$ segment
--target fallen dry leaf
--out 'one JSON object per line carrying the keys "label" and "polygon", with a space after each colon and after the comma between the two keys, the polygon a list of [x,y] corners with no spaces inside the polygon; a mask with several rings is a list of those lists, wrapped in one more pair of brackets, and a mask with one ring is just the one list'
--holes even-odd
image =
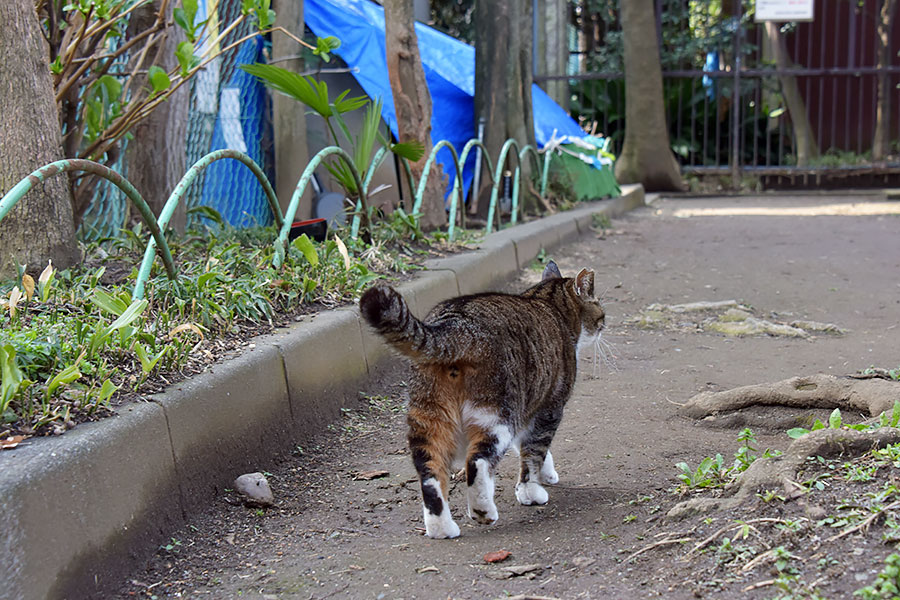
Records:
{"label": "fallen dry leaf", "polygon": [[511,552],[504,550],[498,550],[500,551],[489,552],[483,556],[483,560],[487,563],[494,563],[501,562],[507,559],[511,556]]}
{"label": "fallen dry leaf", "polygon": [[384,470],[374,470],[370,471],[364,471],[353,474],[353,480],[362,480],[366,481],[385,477],[389,475],[389,472]]}
{"label": "fallen dry leaf", "polygon": [[33,278],[27,274],[23,274],[22,279],[22,284],[24,289],[26,300],[30,301],[33,295],[35,287],[35,283]]}
{"label": "fallen dry leaf", "polygon": [[542,566],[539,564],[529,564],[527,565],[517,565],[505,567],[501,567],[501,570],[507,572],[511,573],[516,576],[520,576],[528,573],[541,570]]}
{"label": "fallen dry leaf", "polygon": [[0,440],[0,449],[11,449],[15,448],[23,441],[29,437],[24,435],[17,435],[13,436],[9,436],[7,439]]}
{"label": "fallen dry leaf", "polygon": [[440,573],[440,571],[437,567],[433,566],[428,566],[424,567],[416,568],[416,572],[419,574],[429,573],[431,572],[436,573]]}

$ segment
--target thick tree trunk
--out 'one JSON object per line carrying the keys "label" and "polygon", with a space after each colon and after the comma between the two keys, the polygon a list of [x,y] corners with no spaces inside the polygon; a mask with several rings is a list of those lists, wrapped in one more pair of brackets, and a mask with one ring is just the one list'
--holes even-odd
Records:
{"label": "thick tree trunk", "polygon": [[[131,130],[133,137],[127,144],[125,156],[127,166],[126,175],[152,209],[155,215],[159,216],[169,195],[187,169],[186,160],[186,131],[188,115],[189,87],[184,86]],[[169,29],[159,44],[148,51],[146,59],[140,70],[146,70],[155,56],[159,55],[156,64],[168,71],[176,66],[175,52],[178,43],[185,38],[179,27]],[[155,0],[136,11],[129,25],[130,36],[150,27],[155,21],[161,0]],[[169,227],[183,234],[186,220],[186,207],[182,201],[169,223]],[[133,81],[132,86],[149,87],[146,76],[140,76]],[[131,210],[131,221],[140,221],[140,214],[135,210]],[[174,3],[169,3],[167,19],[171,19]]]}
{"label": "thick tree trunk", "polygon": [[624,145],[615,167],[616,179],[621,183],[641,183],[647,191],[679,190],[683,188],[678,165],[671,150],[664,109],[661,67],[655,14],[653,0],[630,0],[620,4],[624,43],[624,53],[626,88],[626,116]]}
{"label": "thick tree trunk", "polygon": [[[306,107],[301,103],[283,94],[272,94],[275,146],[275,190],[282,210],[286,210],[302,173],[309,161],[306,130]],[[303,71],[304,67],[300,46],[286,35],[274,33],[272,43],[273,61],[278,66],[298,73]],[[302,39],[304,30],[303,3],[296,0],[277,0],[273,5],[277,15],[277,24]],[[307,218],[313,215],[311,186],[307,186],[307,190],[301,200],[297,218]]]}
{"label": "thick tree trunk", "polygon": [[[509,138],[515,139],[521,148],[528,144],[535,145],[532,99],[531,95],[532,77],[532,0],[476,0],[475,19],[476,70],[475,77],[475,111],[476,121],[483,116],[485,120],[484,142],[492,159],[495,163],[504,142]],[[482,217],[487,215],[488,209],[490,178],[485,176],[483,188],[470,204],[470,211]],[[523,165],[520,189],[526,190],[532,168],[531,160],[527,159]],[[530,195],[523,194],[522,205],[524,210],[533,210],[536,204]],[[518,161],[510,156],[506,163],[508,168],[514,169]]]}
{"label": "thick tree trunk", "polygon": [[[427,153],[417,162],[409,165],[417,182],[424,176],[424,166],[432,147],[431,132],[432,103],[420,57],[414,26],[413,0],[388,0],[384,2],[387,68],[392,90],[400,143],[416,140],[424,145]],[[444,178],[440,167],[434,161],[424,192],[419,223],[424,230],[437,229],[447,223],[447,215],[444,206]]]}
{"label": "thick tree trunk", "polygon": [[[567,0],[538,0],[537,26],[538,30],[538,48],[534,49],[537,57],[537,73],[545,75],[565,75],[569,56],[567,42],[568,4]],[[546,82],[542,87],[547,94],[558,104],[568,110],[569,102],[568,80],[560,79]]]}
{"label": "thick tree trunk", "polygon": [[[0,107],[0,185],[0,194],[4,194],[21,179],[37,168],[61,158],[60,127],[47,61],[33,2],[0,2]],[[0,223],[0,274],[7,275],[13,272],[13,258],[39,272],[52,259],[55,266],[62,268],[70,266],[80,258],[75,242],[71,195],[66,177],[57,175],[32,189]]]}
{"label": "thick tree trunk", "polygon": [[[890,153],[890,137],[891,93],[889,77],[887,73],[882,73],[878,75],[875,128],[872,151],[872,160],[882,160]],[[877,29],[876,41],[877,67],[883,69],[890,66],[892,50],[890,37],[896,5],[896,0],[882,0],[881,9],[876,29]]]}
{"label": "thick tree trunk", "polygon": [[[807,166],[810,160],[818,156],[819,151],[804,102],[795,77],[791,76],[779,76],[779,82],[790,117],[793,129],[797,156],[797,166]],[[765,22],[765,32],[770,42],[776,65],[779,70],[788,69],[794,66],[789,56],[784,39],[780,32],[778,23],[772,22]]]}

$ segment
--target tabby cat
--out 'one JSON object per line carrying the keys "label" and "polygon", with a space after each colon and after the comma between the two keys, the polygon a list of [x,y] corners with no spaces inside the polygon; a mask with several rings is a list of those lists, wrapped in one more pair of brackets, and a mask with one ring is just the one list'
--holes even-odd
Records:
{"label": "tabby cat", "polygon": [[488,293],[452,298],[437,305],[423,321],[414,317],[398,291],[379,283],[364,292],[359,305],[364,319],[397,350],[413,360],[413,375],[409,384],[408,441],[421,484],[426,535],[433,538],[455,538],[461,531],[451,516],[448,501],[450,469],[464,458],[467,484],[468,516],[479,523],[492,524],[499,518],[494,497],[494,470],[509,446],[519,451],[521,462],[515,496],[522,505],[545,504],[549,495],[541,484],[553,484],[559,480],[549,448],[575,381],[578,346],[598,340],[606,315],[594,296],[594,272],[583,269],[573,278],[563,278],[554,262],[548,263],[541,282],[519,295]]}

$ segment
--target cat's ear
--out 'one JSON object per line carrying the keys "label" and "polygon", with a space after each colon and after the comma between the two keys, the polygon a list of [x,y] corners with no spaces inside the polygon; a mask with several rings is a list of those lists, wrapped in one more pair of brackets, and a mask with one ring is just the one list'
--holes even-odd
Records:
{"label": "cat's ear", "polygon": [[543,271],[542,280],[543,281],[556,278],[562,278],[561,274],[558,267],[554,261],[550,260]]}
{"label": "cat's ear", "polygon": [[581,297],[593,297],[594,291],[594,272],[583,268],[575,277],[575,290],[577,295]]}

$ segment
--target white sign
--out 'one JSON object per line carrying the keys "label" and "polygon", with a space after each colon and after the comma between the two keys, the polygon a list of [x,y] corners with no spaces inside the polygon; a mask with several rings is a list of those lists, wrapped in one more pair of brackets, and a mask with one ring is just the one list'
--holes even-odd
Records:
{"label": "white sign", "polygon": [[757,0],[756,4],[755,21],[759,22],[764,21],[812,21],[814,13],[814,0]]}

